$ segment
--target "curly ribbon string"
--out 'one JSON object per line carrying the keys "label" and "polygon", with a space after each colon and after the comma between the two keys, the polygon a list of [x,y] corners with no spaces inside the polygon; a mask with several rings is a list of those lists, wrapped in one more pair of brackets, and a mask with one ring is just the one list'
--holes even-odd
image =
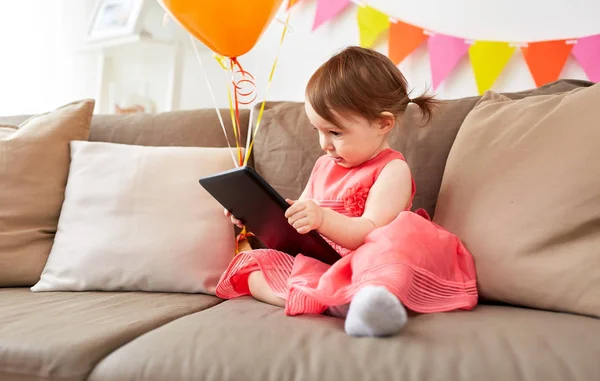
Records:
{"label": "curly ribbon string", "polygon": [[[225,57],[214,54],[215,58],[221,67],[226,70],[231,70],[232,74],[233,96],[228,85],[228,98],[233,130],[238,154],[236,159],[219,109],[216,100],[210,81],[205,70],[196,44],[192,35],[188,34],[196,56],[199,63],[221,126],[228,146],[231,150],[232,158],[236,167],[247,165],[253,148],[255,138],[261,123],[269,92],[278,60],[285,36],[289,28],[289,22],[291,14],[290,9],[297,0],[290,0],[286,18],[280,40],[278,50],[269,75],[266,88],[265,97],[262,102],[258,116],[255,125],[254,131],[250,128],[248,133],[245,156],[242,160],[241,145],[241,133],[239,119],[239,105],[248,105],[253,103],[257,97],[255,79],[251,74],[243,69],[236,57],[230,57],[229,69],[225,63]],[[235,80],[236,74],[240,75],[241,79]],[[252,119],[249,124],[252,126]]]}
{"label": "curly ribbon string", "polygon": [[238,131],[239,120],[239,116],[236,117],[236,113],[235,111],[237,107],[234,107],[233,101],[232,99],[231,90],[229,86],[227,86],[228,98],[230,114],[234,136],[236,141],[236,145],[238,148],[238,164],[240,167],[243,163],[240,144],[239,145],[240,137]]}
{"label": "curly ribbon string", "polygon": [[[248,237],[252,237],[256,236],[251,232],[247,232],[245,226],[237,237],[236,240],[235,253],[236,255],[243,251],[247,251],[244,249],[251,249],[251,247],[248,241]],[[240,244],[245,241],[246,241],[246,244]]]}
{"label": "curly ribbon string", "polygon": [[228,97],[230,114],[234,136],[236,143],[238,155],[238,159],[236,166],[241,166],[243,163],[243,161],[241,153],[241,148],[239,144],[239,139],[240,141],[237,131],[237,125],[236,121],[234,108],[232,99],[231,95],[231,91],[229,87],[228,88]]}
{"label": "curly ribbon string", "polygon": [[[234,102],[231,98],[231,92],[228,86],[228,95],[230,106],[230,112],[232,115],[232,121],[234,125],[234,133],[238,142],[241,137],[241,130],[239,114],[239,106],[251,104],[256,98],[256,85],[253,77],[249,72],[245,71],[235,56],[230,59],[231,81],[233,89],[233,94]],[[240,152],[240,165],[245,165]],[[236,75],[240,78],[241,79],[236,79]],[[232,103],[234,103],[234,107],[232,107]]]}
{"label": "curly ribbon string", "polygon": [[242,165],[247,165],[249,159],[253,148],[255,138],[260,126],[262,119],[268,95],[273,79],[274,74],[278,61],[279,56],[283,43],[285,37],[287,33],[289,26],[289,22],[291,14],[290,8],[294,5],[297,0],[290,0],[287,14],[280,40],[277,52],[270,72],[265,93],[265,96],[262,102],[259,113],[257,117],[256,126],[254,131],[249,131],[252,135],[252,139],[250,139],[250,143],[246,150],[246,154]]}
{"label": "curly ribbon string", "polygon": [[[234,71],[232,69],[232,83],[239,103],[245,105],[251,104],[257,99],[256,84],[254,78],[251,74],[243,69],[237,60],[235,63],[238,67],[238,70]],[[251,107],[250,112],[249,124],[247,131],[247,137],[245,147],[247,151],[250,144],[250,140],[252,137],[252,130],[253,110]],[[240,165],[244,165],[242,158]]]}
{"label": "curly ribbon string", "polygon": [[[234,136],[238,147],[239,165],[243,165],[243,160],[241,152],[241,128],[239,115],[240,105],[248,105],[253,103],[257,99],[255,77],[243,68],[236,57],[229,58],[229,67],[226,63],[226,58],[220,55],[214,54],[214,58],[224,70],[231,72],[231,86],[227,86],[228,101]],[[248,133],[248,140],[249,140],[252,134]],[[248,147],[249,141],[247,141],[246,148]],[[233,93],[231,89],[233,86]]]}
{"label": "curly ribbon string", "polygon": [[[236,139],[236,143],[239,143],[238,130],[235,115],[233,103],[233,99],[231,95],[231,90],[229,86],[227,86],[228,102],[230,113],[230,117],[232,122],[232,126],[235,139]],[[226,58],[223,56],[216,54],[218,53],[213,53],[213,56],[222,69],[226,71],[230,70],[226,63]],[[241,157],[241,148],[239,144],[237,144],[238,152],[238,161],[236,162],[236,166],[240,166],[244,163]]]}
{"label": "curly ribbon string", "polygon": [[[249,99],[250,100],[239,100],[239,104],[247,105],[253,103],[257,96],[256,91],[256,86],[254,78],[250,73],[244,70],[239,62],[235,57],[231,59],[233,65],[237,66],[238,70],[236,71],[232,71],[232,83],[237,94],[238,97]],[[235,77],[236,73],[240,75],[241,79],[236,80]],[[243,89],[247,89],[247,92],[243,92]]]}
{"label": "curly ribbon string", "polygon": [[[231,70],[231,82],[233,89],[233,98],[230,86],[228,86],[228,98],[230,111],[236,142],[238,142],[241,134],[239,116],[239,104],[245,105],[252,104],[257,98],[255,79],[251,74],[243,69],[236,56],[229,59],[229,69],[225,63],[225,57],[214,55],[217,62],[226,70]],[[265,93],[265,97],[262,102],[254,131],[252,131],[252,112],[250,118],[250,127],[248,131],[244,161],[240,161],[240,165],[247,165],[263,115],[266,103],[268,93],[272,83],[280,52],[289,27],[290,13],[289,9],[297,0],[290,0],[285,23],[280,39],[278,49],[268,79]],[[243,251],[252,250],[247,237],[254,237],[253,233],[246,231],[245,226],[241,233],[236,237],[235,250],[236,255]],[[237,74],[241,79],[235,80]],[[246,98],[242,101],[240,98]]]}
{"label": "curly ribbon string", "polygon": [[[229,57],[229,65],[226,64],[226,58],[215,53],[214,58],[224,70],[231,71],[231,84],[233,88],[233,93],[229,85],[227,86],[230,115],[232,122],[233,131],[236,141],[236,145],[238,149],[238,162],[235,166],[243,166],[247,165],[253,148],[255,138],[260,126],[263,116],[269,91],[272,84],[275,71],[283,42],[289,28],[289,22],[291,14],[290,9],[293,4],[298,0],[290,0],[283,30],[281,35],[277,52],[268,79],[265,93],[255,125],[255,129],[252,129],[252,116],[250,122],[250,126],[247,137],[245,157],[241,159],[241,145],[240,143],[241,135],[239,115],[239,106],[252,104],[257,98],[255,77],[243,68],[236,57]],[[240,78],[236,80],[236,74]]]}

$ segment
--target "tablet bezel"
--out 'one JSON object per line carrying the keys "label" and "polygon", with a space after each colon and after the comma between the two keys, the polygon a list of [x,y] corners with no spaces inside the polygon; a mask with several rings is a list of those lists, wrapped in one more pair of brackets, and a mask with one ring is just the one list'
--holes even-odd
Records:
{"label": "tablet bezel", "polygon": [[[270,248],[283,251],[294,256],[300,253],[314,258],[331,265],[341,258],[341,257],[317,231],[312,231],[306,234],[301,234],[288,224],[284,215],[289,205],[283,197],[274,189],[252,168],[248,166],[243,166],[201,178],[199,182],[202,187],[226,209],[235,214],[235,209],[249,208],[246,204],[250,200],[244,200],[244,194],[234,195],[229,190],[235,184],[240,182],[239,177],[244,176],[257,187],[256,191],[262,192],[278,208],[281,215],[277,215],[276,219],[287,226],[279,228],[284,236],[288,238],[287,242],[292,242],[293,250],[286,246],[286,250],[270,246],[258,232],[262,229],[248,225],[249,230],[256,234],[258,239]],[[252,194],[253,190],[247,190],[246,196]],[[243,216],[242,212],[238,218]]]}

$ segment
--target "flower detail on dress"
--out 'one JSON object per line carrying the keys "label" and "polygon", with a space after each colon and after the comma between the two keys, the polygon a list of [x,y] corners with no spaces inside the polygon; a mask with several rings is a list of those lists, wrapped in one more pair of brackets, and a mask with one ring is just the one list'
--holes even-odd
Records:
{"label": "flower detail on dress", "polygon": [[369,193],[369,189],[365,187],[359,185],[354,187],[347,189],[343,196],[343,202],[345,210],[352,215],[357,217],[362,215],[364,211],[367,198]]}

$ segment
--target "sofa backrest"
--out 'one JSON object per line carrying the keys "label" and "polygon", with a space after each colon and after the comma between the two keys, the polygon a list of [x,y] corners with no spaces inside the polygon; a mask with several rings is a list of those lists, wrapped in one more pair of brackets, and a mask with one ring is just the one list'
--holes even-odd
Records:
{"label": "sofa backrest", "polygon": [[[215,110],[209,108],[205,109],[176,111],[152,114],[104,115],[94,115],[90,135],[90,141],[99,141],[150,146],[188,146],[211,147],[227,147],[227,142]],[[235,147],[235,140],[229,110],[222,109],[221,114],[230,143]],[[242,144],[245,145],[249,120],[249,110],[240,110],[240,127]]]}
{"label": "sofa backrest", "polygon": [[[255,168],[276,190],[286,197],[294,199],[300,195],[308,179],[314,163],[323,153],[318,144],[318,138],[305,114],[303,102],[268,102],[256,137],[253,155]],[[391,147],[403,153],[415,179],[417,191],[413,204],[414,209],[423,208],[433,216],[448,154],[460,127],[465,118],[481,97],[477,96],[459,99],[443,101],[428,124],[423,125],[421,112],[416,105],[410,104],[402,120],[390,136]],[[591,86],[593,82],[574,80],[559,80],[538,88],[514,93],[502,93],[511,98],[516,99],[529,96],[564,92],[579,87]],[[253,126],[260,104],[254,108]]]}
{"label": "sofa backrest", "polygon": [[[119,115],[109,115],[97,114],[93,116],[89,140],[149,146],[188,146],[211,147],[226,147],[227,143],[215,109],[205,109],[177,111],[151,114],[142,113]],[[250,110],[242,109],[239,114],[240,120],[240,128],[242,144],[245,145],[249,121]],[[235,146],[234,136],[229,109],[221,109],[221,113],[230,143]],[[0,117],[0,125],[10,125],[17,126],[31,116],[26,115]]]}
{"label": "sofa backrest", "polygon": [[[303,102],[267,102],[260,127],[257,134],[250,164],[284,197],[297,198],[304,188],[316,159],[323,154],[319,146],[317,137],[305,114]],[[433,216],[448,154],[462,122],[480,98],[480,96],[444,101],[428,124],[421,126],[421,114],[417,107],[411,104],[399,126],[393,132],[390,138],[391,146],[404,154],[415,179],[417,191],[412,208],[423,208]],[[153,146],[192,146],[225,147],[227,143],[214,108],[167,112],[154,114],[94,115],[89,140]],[[514,93],[502,93],[510,98],[515,99],[538,95],[566,92],[578,87],[592,86],[593,82],[577,80],[559,80],[538,88]],[[241,141],[245,145],[251,111],[243,108],[240,112]],[[223,108],[221,112],[230,142],[235,145],[229,110]],[[0,117],[0,125],[18,125],[29,116]],[[252,124],[254,129],[261,103],[257,103],[252,113]]]}

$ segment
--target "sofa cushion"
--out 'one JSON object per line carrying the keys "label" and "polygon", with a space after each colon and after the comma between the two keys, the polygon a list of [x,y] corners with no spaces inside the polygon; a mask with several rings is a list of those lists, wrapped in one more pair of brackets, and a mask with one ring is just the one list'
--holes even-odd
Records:
{"label": "sofa cushion", "polygon": [[90,377],[90,381],[122,381],[203,380],[212,381],[361,380],[451,381],[458,380],[585,381],[598,379],[600,372],[600,320],[573,315],[499,306],[479,306],[475,311],[424,315],[410,318],[405,330],[399,335],[388,338],[353,338],[343,333],[343,320],[322,316],[287,317],[281,309],[245,297],[225,302],[211,309],[182,318],[147,334],[118,349],[97,365]]}
{"label": "sofa cushion", "polygon": [[5,127],[0,136],[0,178],[2,182],[0,189],[0,286],[31,286],[38,280],[52,246],[66,186],[70,159],[69,144],[70,140],[87,139],[94,105],[94,100],[86,100],[66,105],[51,112],[30,118],[11,133]]}
{"label": "sofa cushion", "polygon": [[182,316],[211,307],[219,303],[219,299],[205,295],[142,293],[103,293],[99,292],[79,293],[31,293],[25,288],[9,289],[0,289],[0,380],[16,380],[23,381],[36,380],[71,381],[84,380],[97,362],[117,348],[151,330]]}
{"label": "sofa cushion", "polygon": [[[89,141],[100,141],[125,144],[151,146],[188,146],[211,147],[227,147],[227,141],[215,110],[210,108],[205,109],[173,111],[153,114],[141,113],[122,115],[95,115],[92,122]],[[249,119],[249,110],[243,108],[240,112],[240,125],[242,146],[245,146]],[[235,142],[229,110],[222,109],[221,113],[231,145],[235,148]]]}
{"label": "sofa cushion", "polygon": [[478,287],[482,297],[512,304],[600,316],[600,175],[600,107],[600,84],[562,94],[532,97],[514,101],[489,91],[466,118],[450,152],[441,188],[435,221],[459,236],[475,258],[478,275]]}
{"label": "sofa cushion", "polygon": [[[318,145],[318,135],[314,132],[305,112],[304,103],[294,102],[267,102],[265,108],[263,119],[256,134],[253,152],[254,166],[258,173],[279,193],[285,198],[298,199],[307,182],[315,161],[324,153]],[[258,113],[256,108],[254,114]]]}
{"label": "sofa cushion", "polygon": [[[227,147],[227,142],[215,110],[211,108],[192,110],[184,110],[151,114],[141,113],[117,115],[99,114],[93,116],[89,140],[148,146],[188,146],[211,147]],[[242,145],[245,145],[250,113],[249,109],[240,109],[240,125]],[[230,142],[234,148],[235,143],[229,109],[221,109],[221,113]],[[18,115],[14,116],[0,116],[0,125],[17,126],[31,116],[25,115]]]}
{"label": "sofa cushion", "polygon": [[[296,199],[300,195],[307,181],[315,161],[323,153],[318,144],[318,140],[304,111],[304,104],[300,102],[271,102],[267,104],[261,126],[257,135],[254,150],[254,165],[258,172],[279,192],[285,197]],[[480,97],[470,97],[453,100],[444,100],[428,124],[423,125],[421,113],[416,105],[410,104],[401,123],[393,131],[389,138],[391,147],[403,153],[413,173],[417,190],[413,204],[413,209],[424,208],[433,216],[448,152],[463,121]],[[592,85],[592,82],[575,80],[560,80],[541,87],[504,95],[514,99],[537,95],[558,93]]]}
{"label": "sofa cushion", "polygon": [[39,282],[32,287],[32,291],[111,291],[200,292],[214,295],[217,282],[235,254],[235,240],[233,226],[223,213],[223,207],[197,183],[199,178],[235,168],[230,148],[200,147],[151,147],[99,142],[74,141],[71,145],[71,164],[64,202],[53,247]]}

